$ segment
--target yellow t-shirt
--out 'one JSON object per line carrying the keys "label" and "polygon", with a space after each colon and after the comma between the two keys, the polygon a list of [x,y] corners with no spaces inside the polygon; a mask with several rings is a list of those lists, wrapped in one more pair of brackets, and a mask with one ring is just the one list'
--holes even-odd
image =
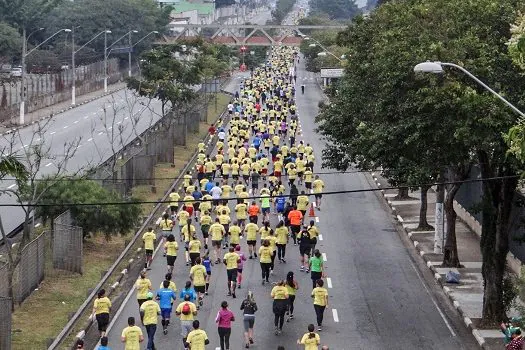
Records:
{"label": "yellow t-shirt", "polygon": [[274,300],[279,300],[286,299],[288,298],[288,294],[287,289],[285,286],[276,286],[272,288],[271,295]]}
{"label": "yellow t-shirt", "polygon": [[288,239],[288,230],[286,226],[280,226],[282,227],[277,227],[275,230],[276,237],[277,239],[276,243],[279,244],[286,244]]}
{"label": "yellow t-shirt", "polygon": [[142,304],[140,308],[141,311],[144,311],[143,323],[144,325],[157,324],[158,319],[158,315],[159,315],[161,311],[160,307],[155,301],[151,300],[148,300]]}
{"label": "yellow t-shirt", "polygon": [[94,301],[94,305],[95,313],[96,315],[104,313],[109,313],[110,308],[112,304],[111,303],[110,299],[107,297],[101,297],[103,298],[98,298]]}
{"label": "yellow t-shirt", "polygon": [[306,210],[308,206],[309,202],[308,197],[304,195],[300,195],[297,199],[297,209],[300,210]]}
{"label": "yellow t-shirt", "polygon": [[311,183],[313,180],[313,175],[312,171],[308,170],[304,172],[304,176],[306,184],[307,183]]}
{"label": "yellow t-shirt", "polygon": [[317,226],[309,226],[308,225],[307,230],[309,234],[309,238],[311,239],[316,238],[319,236],[319,230]]}
{"label": "yellow t-shirt", "polygon": [[178,201],[180,200],[180,196],[179,193],[175,192],[171,192],[169,196],[170,200],[170,206],[178,206]]}
{"label": "yellow t-shirt", "polygon": [[146,299],[148,293],[151,288],[151,282],[149,279],[145,278],[139,278],[135,284],[137,292],[137,299]]}
{"label": "yellow t-shirt", "polygon": [[185,242],[189,242],[191,238],[196,231],[195,226],[191,224],[190,225],[188,230],[188,224],[187,224],[183,226],[182,225],[181,231],[184,236]]}
{"label": "yellow t-shirt", "polygon": [[313,192],[316,193],[321,193],[323,191],[324,187],[325,186],[323,181],[319,179],[315,179],[313,183]]}
{"label": "yellow t-shirt", "polygon": [[267,228],[264,226],[260,228],[259,233],[262,241],[263,240],[270,235],[270,231],[273,230],[269,227]]}
{"label": "yellow t-shirt", "polygon": [[162,231],[171,231],[173,224],[172,220],[168,219],[161,219],[159,225]]}
{"label": "yellow t-shirt", "polygon": [[[172,290],[174,292],[178,291],[177,290],[176,285],[173,281],[169,281],[169,284],[168,288]],[[161,282],[159,288],[160,289],[164,288],[163,283],[164,282]]]}
{"label": "yellow t-shirt", "polygon": [[328,294],[328,290],[322,287],[317,287],[313,289],[311,294],[314,298],[314,305],[326,306],[325,295],[327,298]]}
{"label": "yellow t-shirt", "polygon": [[224,233],[225,235],[225,230],[223,225],[219,223],[215,223],[211,225],[209,231],[211,234],[212,240],[213,240],[217,241],[222,240]]}
{"label": "yellow t-shirt", "polygon": [[196,239],[195,240],[191,240],[189,243],[189,253],[200,253],[201,244],[200,240]]}
{"label": "yellow t-shirt", "polygon": [[206,333],[204,330],[200,329],[195,330],[195,329],[188,333],[186,342],[187,341],[190,345],[192,350],[205,350],[205,342],[208,338]]}
{"label": "yellow t-shirt", "polygon": [[257,239],[257,233],[259,229],[257,225],[254,223],[249,223],[245,226],[246,238],[249,242],[251,240],[253,241]]}
{"label": "yellow t-shirt", "polygon": [[136,326],[129,326],[125,328],[124,328],[122,332],[121,337],[125,339],[125,350],[140,350],[140,339],[142,335],[143,337],[143,333],[140,327]]}
{"label": "yellow t-shirt", "polygon": [[240,258],[238,254],[234,252],[232,253],[229,252],[224,255],[224,259],[226,262],[226,267],[228,270],[233,269],[237,269],[237,265]]}
{"label": "yellow t-shirt", "polygon": [[268,241],[269,241],[271,250],[274,251],[276,250],[276,242],[277,238],[276,237],[272,235],[273,236],[268,236],[264,239]]}
{"label": "yellow t-shirt", "polygon": [[200,222],[201,226],[204,225],[211,225],[212,220],[211,216],[202,214],[200,218]]}
{"label": "yellow t-shirt", "polygon": [[167,241],[164,245],[164,246],[166,253],[167,256],[177,256],[178,247],[178,243],[175,241],[171,242]]}
{"label": "yellow t-shirt", "polygon": [[247,219],[247,205],[244,203],[240,203],[235,206],[236,216],[238,220],[243,220]]}
{"label": "yellow t-shirt", "polygon": [[179,222],[179,226],[187,225],[187,221],[189,217],[189,213],[187,211],[183,210],[180,210],[177,215]]}
{"label": "yellow t-shirt", "polygon": [[259,249],[260,261],[262,263],[271,263],[271,258],[273,251],[270,247],[261,246]]}
{"label": "yellow t-shirt", "polygon": [[149,250],[154,250],[154,244],[156,239],[156,235],[153,231],[149,231],[145,233],[144,233],[142,237],[142,238],[144,242],[144,249]]}
{"label": "yellow t-shirt", "polygon": [[222,214],[218,216],[219,220],[219,223],[223,225],[228,225],[231,221],[231,220],[230,216],[226,214],[227,215]]}
{"label": "yellow t-shirt", "polygon": [[194,286],[204,286],[206,282],[206,278],[207,272],[206,274],[206,269],[202,264],[198,264],[193,266],[190,270],[190,274],[192,277]]}
{"label": "yellow t-shirt", "polygon": [[[197,311],[196,307],[194,303],[187,301],[183,301],[185,302],[182,302],[177,306],[176,311],[177,314],[180,314],[180,319],[183,320],[187,321],[189,320],[193,321],[194,319],[194,315],[192,314]],[[188,303],[190,307],[190,312],[188,315],[184,315],[182,312],[183,305],[185,304]]]}
{"label": "yellow t-shirt", "polygon": [[316,336],[310,338],[310,333],[305,333],[301,339],[300,342],[301,344],[305,345],[305,350],[316,350],[318,349],[318,345],[320,345],[320,336],[316,333],[312,333]]}
{"label": "yellow t-shirt", "polygon": [[239,244],[240,242],[240,237],[241,229],[240,227],[236,225],[232,225],[229,229],[230,239],[230,243],[233,244]]}

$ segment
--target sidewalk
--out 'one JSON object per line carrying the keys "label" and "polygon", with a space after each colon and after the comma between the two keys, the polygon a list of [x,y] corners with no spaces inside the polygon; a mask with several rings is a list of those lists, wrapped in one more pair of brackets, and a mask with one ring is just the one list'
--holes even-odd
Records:
{"label": "sidewalk", "polygon": [[[497,329],[478,329],[477,325],[481,317],[483,298],[483,280],[481,272],[482,260],[480,250],[480,240],[476,233],[469,228],[464,222],[458,219],[456,223],[456,232],[459,258],[463,268],[441,268],[443,254],[433,254],[434,238],[434,231],[416,231],[419,222],[420,192],[416,191],[410,192],[410,200],[396,200],[397,190],[382,190],[381,192],[397,219],[403,227],[405,232],[413,243],[416,250],[434,275],[434,277],[463,319],[466,326],[471,331],[482,349],[503,349],[503,334]],[[428,203],[427,218],[430,225],[434,226],[434,212],[436,197],[434,191],[428,191]],[[451,270],[460,273],[460,284],[450,284],[445,281],[445,274]],[[388,187],[386,180],[376,173],[371,173],[378,188]]]}
{"label": "sidewalk", "polygon": [[11,132],[40,120],[46,119],[71,109],[85,104],[123,89],[126,87],[126,83],[120,82],[108,86],[108,92],[104,94],[103,90],[99,90],[86,94],[81,95],[76,97],[76,105],[72,107],[70,99],[66,101],[62,102],[25,114],[25,125],[21,126],[7,126],[3,124],[0,124],[0,135],[9,132]]}

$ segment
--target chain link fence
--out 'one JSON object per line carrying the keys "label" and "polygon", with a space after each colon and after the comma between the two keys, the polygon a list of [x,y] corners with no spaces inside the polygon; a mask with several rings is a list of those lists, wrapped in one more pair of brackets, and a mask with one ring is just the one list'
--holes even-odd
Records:
{"label": "chain link fence", "polygon": [[68,210],[54,219],[53,250],[53,268],[83,274],[83,232],[82,228],[73,225],[73,219],[70,211]]}
{"label": "chain link fence", "polygon": [[46,233],[44,232],[23,248],[21,255],[21,260],[17,268],[17,286],[16,300],[19,304],[28,297],[44,278],[45,270],[45,255]]}
{"label": "chain link fence", "polygon": [[12,301],[10,298],[0,297],[0,349],[5,350],[10,350],[11,348],[12,319]]}

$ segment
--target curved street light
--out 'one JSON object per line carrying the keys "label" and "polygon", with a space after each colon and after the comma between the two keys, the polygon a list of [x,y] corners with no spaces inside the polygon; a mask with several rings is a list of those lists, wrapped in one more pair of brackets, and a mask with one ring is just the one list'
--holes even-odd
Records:
{"label": "curved street light", "polygon": [[442,68],[445,66],[456,68],[464,73],[498,98],[517,113],[523,118],[525,118],[525,114],[501,95],[495,91],[463,67],[453,63],[441,62],[436,61],[432,62],[428,61],[417,64],[414,68],[414,72],[434,73],[435,74],[443,73],[444,69]]}

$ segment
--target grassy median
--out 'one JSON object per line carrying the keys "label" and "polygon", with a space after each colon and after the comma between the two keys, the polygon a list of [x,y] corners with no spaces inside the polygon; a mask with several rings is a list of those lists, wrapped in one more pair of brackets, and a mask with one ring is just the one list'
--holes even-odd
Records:
{"label": "grassy median", "polygon": [[[51,253],[46,254],[46,263],[45,278],[39,287],[21,306],[16,308],[13,318],[13,328],[12,346],[13,350],[46,349],[48,340],[57,335],[86,298],[90,291],[100,280],[103,274],[113,263],[125,246],[127,240],[131,237],[132,233],[124,236],[113,236],[110,241],[106,241],[104,233],[90,238],[84,242],[84,274],[80,275],[67,272],[54,270],[51,264]],[[174,168],[171,164],[163,163],[159,164],[154,168],[156,193],[151,192],[152,186],[138,186],[133,189],[133,196],[141,200],[152,201],[160,199],[190,159],[198,144],[208,132],[209,123],[214,122],[227,105],[229,100],[229,95],[219,93],[217,107],[211,102],[208,109],[208,123],[200,122],[199,133],[188,133],[187,146],[175,146]],[[142,214],[147,215],[154,208],[153,204],[144,204]]]}

